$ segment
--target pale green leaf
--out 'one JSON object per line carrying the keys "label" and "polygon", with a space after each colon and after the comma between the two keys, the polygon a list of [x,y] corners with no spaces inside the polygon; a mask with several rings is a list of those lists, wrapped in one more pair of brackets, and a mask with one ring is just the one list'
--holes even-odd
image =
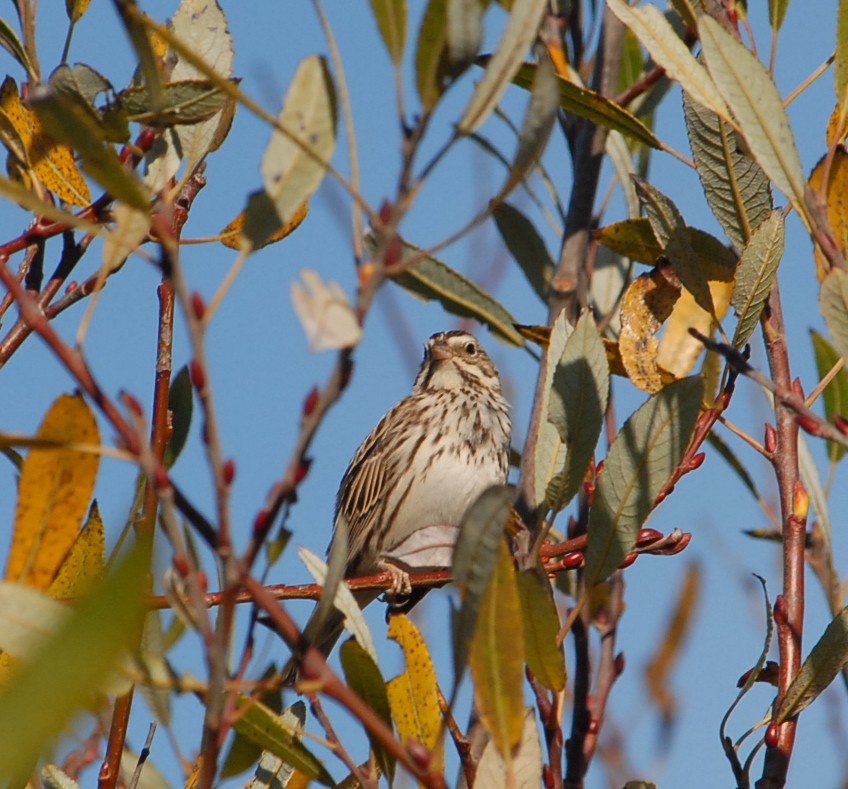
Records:
{"label": "pale green leaf", "polygon": [[821,284],[819,300],[819,306],[834,344],[840,355],[848,359],[848,273],[838,268],[834,268],[825,278]]}
{"label": "pale green leaf", "polygon": [[592,312],[586,311],[575,326],[554,372],[547,419],[555,426],[566,449],[565,464],[548,484],[547,505],[555,512],[562,510],[579,490],[589,466],[603,426],[609,393],[609,367],[604,346],[595,324]]}
{"label": "pale green leaf", "polygon": [[479,0],[447,0],[447,43],[448,53],[452,63],[460,67],[467,66],[479,52],[483,36],[483,8]]}
{"label": "pale green leaf", "polygon": [[[848,415],[848,371],[843,366],[823,391],[825,417],[831,422],[836,415],[843,416]],[[819,377],[823,378],[837,364],[841,357],[834,347],[820,334],[815,331],[811,331],[811,336]],[[835,442],[828,442],[828,454],[834,462],[839,461],[845,455],[846,449],[841,445]]]}
{"label": "pale green leaf", "polygon": [[768,4],[769,22],[772,29],[775,33],[779,31],[783,23],[789,2],[789,0],[769,0]]}
{"label": "pale green leaf", "polygon": [[703,388],[700,377],[690,377],[672,383],[653,396],[631,416],[613,441],[599,477],[589,518],[585,578],[588,585],[602,581],[617,568],[632,549],[639,531],[653,509],[656,497],[677,466],[687,446],[699,412]]}
{"label": "pale green leaf", "polygon": [[394,64],[398,65],[402,59],[406,34],[407,6],[406,0],[370,0],[371,8],[377,24],[378,29],[391,59]]}
{"label": "pale green leaf", "polygon": [[546,301],[548,294],[549,283],[555,269],[555,265],[545,245],[544,241],[528,218],[519,210],[508,203],[502,202],[495,207],[493,214],[497,227],[507,247],[536,293],[541,300]]}
{"label": "pale green leaf", "polygon": [[712,18],[702,15],[699,27],[704,57],[711,75],[738,122],[753,157],[773,182],[790,200],[804,217],[804,196],[806,184],[789,120],[778,90],[762,63],[745,47]]}
{"label": "pale green leaf", "polygon": [[23,66],[29,76],[35,81],[37,81],[37,76],[33,68],[26,51],[16,32],[12,28],[4,19],[0,18],[0,45],[8,51],[19,64]]}
{"label": "pale green leaf", "polygon": [[495,742],[491,740],[486,744],[476,769],[474,789],[491,789],[510,786],[514,789],[536,789],[544,785],[543,776],[543,759],[536,718],[533,710],[528,708],[525,713],[521,739],[518,748],[508,765],[498,750]]}
{"label": "pale green leaf", "polygon": [[610,9],[636,36],[649,53],[656,64],[663,67],[670,78],[678,82],[684,90],[697,102],[729,121],[729,112],[721,94],[705,69],[696,59],[674,30],[658,7],[648,4],[637,8],[630,6],[623,0],[607,0]]}
{"label": "pale green leaf", "polygon": [[693,101],[685,92],[683,98],[687,129],[697,171],[711,210],[729,238],[738,249],[743,249],[756,229],[768,216],[772,207],[771,193],[769,180],[756,162],[738,149],[737,138],[732,128],[716,114]]}
{"label": "pale green leaf", "polygon": [[760,225],[743,251],[737,270],[736,283],[731,300],[739,318],[733,340],[735,346],[740,347],[746,343],[757,326],[777,272],[784,248],[784,222],[780,212],[775,211]]}
{"label": "pale green leaf", "polygon": [[[416,84],[423,111],[428,112],[433,109],[449,83],[451,76],[445,65],[447,41],[447,21],[446,16],[447,0],[429,0],[421,22],[415,53],[416,77]],[[392,4],[392,0],[385,1]]]}
{"label": "pale green leaf", "polygon": [[804,662],[799,672],[794,678],[775,715],[775,722],[781,723],[790,717],[796,716],[808,706],[826,689],[839,673],[848,660],[848,606],[833,619]]}
{"label": "pale green leaf", "polygon": [[527,665],[535,677],[544,687],[557,693],[565,687],[566,673],[565,660],[562,645],[556,643],[560,623],[549,582],[535,571],[517,573],[517,585],[524,629],[524,644]]}
{"label": "pale green leaf", "polygon": [[530,47],[538,31],[548,0],[515,0],[512,5],[509,18],[501,38],[496,47],[495,53],[487,64],[483,77],[477,84],[457,127],[458,134],[470,134],[480,126],[494,109],[516,72],[526,57]]}

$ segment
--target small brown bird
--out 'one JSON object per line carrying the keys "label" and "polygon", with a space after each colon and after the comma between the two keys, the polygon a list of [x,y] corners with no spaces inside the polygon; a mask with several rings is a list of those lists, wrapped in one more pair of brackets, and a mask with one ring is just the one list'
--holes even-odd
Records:
{"label": "small brown bird", "polygon": [[[344,523],[349,540],[345,578],[358,577],[388,571],[394,576],[390,599],[410,593],[409,570],[431,565],[418,559],[427,554],[423,529],[441,535],[458,528],[467,509],[486,488],[507,481],[511,424],[497,369],[474,336],[461,330],[436,333],[425,344],[424,358],[411,394],[388,411],[356,451],[345,473],[337,494],[333,541]],[[311,619],[304,631],[305,639],[328,655],[342,631],[343,617],[335,608],[317,629]],[[363,607],[379,596],[379,591],[363,590],[356,592],[357,602]],[[283,673],[293,680],[297,669],[292,663]]]}

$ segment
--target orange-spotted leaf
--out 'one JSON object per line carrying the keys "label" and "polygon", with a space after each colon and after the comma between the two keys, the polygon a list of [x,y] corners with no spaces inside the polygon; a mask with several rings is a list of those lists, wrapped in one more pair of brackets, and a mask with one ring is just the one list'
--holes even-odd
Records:
{"label": "orange-spotted leaf", "polygon": [[105,565],[105,534],[104,527],[97,504],[93,502],[89,511],[88,519],[79,533],[48,590],[50,596],[60,599],[77,598],[90,591],[103,574]]}
{"label": "orange-spotted leaf", "polygon": [[668,265],[663,265],[641,275],[632,282],[623,297],[621,309],[621,330],[619,338],[619,348],[622,362],[628,376],[634,385],[646,392],[653,393],[658,391],[673,378],[658,363],[659,341],[656,336],[663,324],[670,316],[681,293],[681,286]]}
{"label": "orange-spotted leaf", "polygon": [[[86,206],[91,202],[90,191],[76,165],[70,148],[55,141],[46,134],[37,116],[22,103],[15,80],[8,76],[0,88],[0,112],[12,126],[24,148],[23,153],[25,160],[18,165],[27,168],[44,187],[53,192],[62,200],[75,206]],[[21,152],[16,150],[14,154],[18,157]]]}
{"label": "orange-spotted leaf", "polygon": [[[254,251],[282,240],[296,229],[304,220],[308,212],[308,202],[304,202],[291,218],[270,235],[258,246],[253,247]],[[241,249],[242,243],[242,233],[245,223],[245,211],[241,211],[220,233],[219,238],[220,242],[229,248],[237,250]]]}
{"label": "orange-spotted leaf", "polygon": [[444,756],[437,679],[428,648],[418,628],[404,615],[392,615],[387,636],[396,641],[403,651],[406,663],[406,670],[386,684],[391,714],[397,728],[401,741],[413,740],[420,743],[430,750],[433,756],[432,768],[441,772]]}
{"label": "orange-spotted leaf", "polygon": [[469,651],[469,665],[475,687],[475,698],[481,721],[509,767],[512,751],[520,741],[523,727],[524,711],[522,688],[524,677],[524,628],[515,569],[506,542],[502,538],[497,560],[479,610],[477,622]]}
{"label": "orange-spotted leaf", "polygon": [[59,443],[56,448],[33,448],[24,461],[21,472],[12,543],[7,562],[5,579],[22,583],[44,590],[50,586],[76,539],[91,498],[99,463],[99,455],[72,447],[79,444],[98,445],[101,439],[93,414],[80,395],[62,395],[53,403],[35,437],[39,440]]}
{"label": "orange-spotted leaf", "polygon": [[[848,150],[840,144],[836,149],[827,174],[827,183],[824,182],[827,161],[827,157],[823,157],[814,168],[809,180],[809,187],[819,193],[826,205],[826,213],[833,232],[833,237],[838,248],[844,255],[848,254]],[[815,251],[818,278],[820,283],[831,267],[817,245]]]}

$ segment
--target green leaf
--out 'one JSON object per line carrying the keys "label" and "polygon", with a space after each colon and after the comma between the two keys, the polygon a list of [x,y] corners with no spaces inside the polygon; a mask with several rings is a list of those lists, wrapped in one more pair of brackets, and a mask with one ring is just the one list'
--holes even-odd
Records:
{"label": "green leaf", "polygon": [[175,463],[181,452],[187,439],[191,424],[193,409],[193,391],[187,364],[181,368],[173,378],[169,391],[168,408],[171,415],[171,434],[165,449],[164,463],[168,469]]}
{"label": "green leaf", "polygon": [[[437,300],[447,312],[464,317],[474,318],[487,326],[499,338],[509,344],[520,347],[524,345],[523,339],[513,326],[517,321],[502,305],[474,283],[443,262],[426,254],[422,259],[410,266],[402,273],[394,278],[395,282],[406,290],[425,301]],[[419,249],[404,242],[404,256],[418,255]]]}
{"label": "green leaf", "polygon": [[775,715],[775,720],[778,724],[790,717],[796,716],[814,701],[830,684],[840,672],[848,659],[848,606],[832,620],[804,662],[799,672],[793,680]]}
{"label": "green leaf", "polygon": [[276,129],[263,156],[261,168],[265,190],[275,207],[280,226],[289,221],[317,188],[324,176],[327,164],[335,147],[336,106],[334,89],[324,58],[310,55],[300,63],[287,93],[278,121],[285,133]]}
{"label": "green leaf", "polygon": [[523,695],[520,691],[524,678],[523,622],[517,587],[516,573],[505,539],[500,538],[497,559],[482,601],[469,652],[469,664],[474,683],[476,704],[482,722],[500,751],[506,758],[521,739],[524,716]]}
{"label": "green leaf", "polygon": [[558,693],[565,687],[566,669],[562,645],[557,645],[556,639],[560,626],[559,619],[549,583],[541,578],[535,571],[517,573],[516,577],[524,634],[524,646],[527,665],[539,682],[548,689]]}
{"label": "green leaf", "polygon": [[303,772],[307,777],[327,786],[335,786],[334,781],[321,762],[301,743],[299,733],[300,725],[285,718],[255,699],[239,695],[236,701],[235,730],[264,750],[273,754]]}
{"label": "green leaf", "polygon": [[0,696],[0,759],[4,778],[27,773],[73,717],[88,705],[93,693],[114,670],[120,658],[139,638],[146,607],[145,589],[148,567],[141,551],[133,550],[92,594],[71,607],[57,629],[26,662],[14,670],[14,682],[5,682]]}
{"label": "green leaf", "polygon": [[[340,657],[346,680],[351,689],[373,710],[390,730],[393,726],[385,681],[377,665],[369,654],[353,639],[349,639],[340,647]],[[369,734],[369,739],[381,770],[392,782],[395,772],[395,759],[383,746],[379,740]]]}
{"label": "green leaf", "polygon": [[482,22],[484,9],[479,0],[447,0],[447,49],[451,62],[460,68],[466,68],[479,52],[483,36],[483,26]]}
{"label": "green leaf", "polygon": [[706,70],[695,58],[659,9],[653,5],[644,5],[638,8],[630,6],[623,0],[608,0],[609,9],[632,31],[647,50],[656,64],[664,68],[668,76],[679,84],[697,102],[729,120],[729,114],[726,104]]}
{"label": "green leaf", "polygon": [[151,96],[152,107],[159,108],[161,101],[161,78],[158,59],[151,43],[149,34],[145,26],[138,18],[139,13],[136,0],[116,0],[115,4],[131,43],[138,57],[140,70]]}
{"label": "green leaf", "polygon": [[740,347],[746,343],[756,328],[772,286],[783,253],[785,232],[783,219],[779,211],[775,211],[760,225],[743,251],[737,270],[736,283],[731,300],[739,318],[733,340],[734,346]]}
{"label": "green leaf", "polygon": [[402,59],[406,34],[407,4],[405,0],[370,0],[371,8],[381,36],[392,61],[397,66]]}
{"label": "green leaf", "polygon": [[37,82],[38,79],[23,45],[16,33],[4,19],[0,18],[0,45],[8,51],[19,64],[23,66],[30,78]]}
{"label": "green leaf", "polygon": [[30,94],[29,103],[38,116],[49,135],[58,141],[66,143],[77,151],[82,159],[83,169],[116,199],[145,212],[149,209],[148,199],[142,187],[134,175],[124,167],[114,149],[105,142],[105,135],[92,111],[78,98],[59,93],[48,87],[40,86],[34,88]]}
{"label": "green leaf", "polygon": [[505,29],[492,57],[488,62],[482,78],[476,85],[473,93],[457,126],[457,133],[464,135],[474,132],[485,120],[494,109],[516,72],[524,60],[537,33],[548,2],[544,0],[514,0]]}
{"label": "green leaf", "polygon": [[605,348],[596,328],[592,311],[586,311],[575,326],[554,372],[547,419],[557,428],[566,450],[565,464],[549,484],[546,498],[548,505],[555,512],[561,511],[579,490],[589,466],[603,426],[609,393],[609,368]]}
{"label": "green leaf", "polygon": [[821,284],[819,300],[820,309],[834,344],[841,356],[848,358],[848,273],[835,267],[825,278]]}
{"label": "green leaf", "polygon": [[776,34],[779,31],[783,23],[788,6],[789,0],[769,0],[768,4],[769,22],[772,29]]}
{"label": "green leaf", "polygon": [[529,219],[520,211],[508,203],[502,202],[493,209],[493,217],[504,242],[535,292],[543,302],[547,299],[549,283],[555,269],[555,265],[542,239]]}
{"label": "green leaf", "polygon": [[[420,27],[415,56],[416,72],[416,85],[423,110],[428,113],[433,109],[449,83],[451,78],[450,70],[446,67],[447,27],[446,10],[448,0],[429,0]],[[393,0],[387,0],[390,4]]]}
{"label": "green leaf", "polygon": [[[825,416],[828,421],[832,421],[836,415],[842,416],[848,414],[848,371],[843,366],[825,388],[823,394]],[[819,377],[823,378],[842,358],[833,346],[832,346],[819,332],[811,331],[811,336]],[[829,458],[834,462],[838,462],[845,455],[846,449],[838,443],[829,441],[827,442]]]}
{"label": "green leaf", "polygon": [[463,517],[453,555],[452,574],[455,583],[460,591],[462,602],[458,611],[454,611],[452,624],[454,656],[455,689],[459,684],[465,666],[470,641],[475,629],[480,606],[495,565],[504,530],[515,496],[514,489],[504,486],[495,486],[487,489],[471,505]]}
{"label": "green leaf", "polygon": [[700,378],[694,376],[671,383],[652,397],[631,416],[613,441],[599,478],[589,519],[585,577],[588,586],[602,581],[619,566],[635,543],[639,530],[653,509],[656,497],[675,469],[687,447],[699,413],[703,388]]}
{"label": "green leaf", "polygon": [[753,157],[780,190],[784,192],[798,212],[804,217],[804,196],[806,184],[789,120],[778,90],[762,63],[715,20],[703,14],[700,19],[699,27],[704,57],[711,75],[738,122]]}
{"label": "green leaf", "polygon": [[699,306],[715,318],[715,309],[707,278],[693,249],[686,232],[686,225],[676,206],[668,197],[640,177],[634,176],[633,180],[640,200],[645,210],[657,240],[663,248],[663,253],[670,261],[683,286],[690,292]]}
{"label": "green leaf", "polygon": [[738,150],[736,132],[716,114],[694,102],[687,93],[683,93],[684,111],[690,143],[699,177],[711,210],[729,238],[738,249],[743,249],[758,226],[768,217],[772,207],[770,182],[758,164],[749,156]]}
{"label": "green leaf", "polygon": [[[663,145],[643,122],[611,100],[589,89],[556,75],[559,92],[559,104],[562,109],[580,116],[606,128],[617,131],[630,138],[654,148],[659,148]],[[512,80],[515,84],[526,89],[531,89],[537,66],[531,63],[522,63]],[[487,63],[487,58],[480,58],[478,62]]]}
{"label": "green leaf", "polygon": [[158,111],[153,108],[149,91],[143,87],[125,89],[118,95],[130,121],[146,124],[167,125],[191,125],[207,120],[221,110],[229,98],[218,86],[208,80],[196,79],[176,82],[169,82],[162,85],[162,102]]}

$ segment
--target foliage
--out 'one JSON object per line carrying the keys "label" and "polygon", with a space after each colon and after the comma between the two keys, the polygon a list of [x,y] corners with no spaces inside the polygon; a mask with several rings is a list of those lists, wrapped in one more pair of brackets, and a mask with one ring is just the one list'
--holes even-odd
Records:
{"label": "foliage", "polygon": [[[79,62],[72,35],[88,23],[88,2],[68,2],[64,52],[37,47],[36,27],[49,16],[31,0],[18,0],[16,21],[0,20],[8,74],[0,89],[0,142],[8,155],[0,196],[31,215],[29,225],[0,239],[1,315],[11,316],[0,340],[0,366],[28,352],[37,334],[51,353],[51,406],[38,427],[21,436],[1,425],[0,443],[19,477],[0,596],[1,781],[22,786],[38,770],[47,785],[76,786],[98,751],[101,789],[138,781],[150,748],[134,761],[126,737],[138,691],[174,745],[185,773],[169,779],[204,788],[249,770],[255,786],[392,784],[405,773],[427,787],[446,786],[452,762],[475,786],[583,786],[596,760],[625,763],[599,740],[629,644],[619,636],[627,568],[646,552],[672,564],[693,535],[645,526],[682,485],[702,485],[705,448],[715,447],[776,528],[750,534],[772,538],[785,572],[773,606],[766,600],[765,646],[717,729],[738,786],[783,787],[804,712],[846,668],[846,611],[830,528],[829,484],[848,447],[844,356],[848,348],[848,216],[843,205],[848,117],[848,11],[840,4],[835,60],[836,100],[819,163],[806,178],[789,114],[773,75],[788,2],[769,3],[768,32],[753,26],[742,3],[609,4],[430,0],[419,18],[402,2],[373,1],[345,12],[373,16],[386,86],[394,83],[400,139],[381,205],[371,204],[358,164],[356,125],[359,69],[340,55],[331,25],[315,2],[327,46],[294,69],[277,112],[250,95],[232,69],[240,46],[218,1],[182,0],[169,21],[147,15],[131,0],[116,0],[115,35],[125,35],[134,72],[128,82]],[[468,507],[450,567],[412,577],[417,590],[456,582],[451,620],[431,632],[394,612],[385,635],[372,633],[358,607],[390,584],[384,575],[342,583],[344,557],[297,552],[317,583],[309,587],[268,586],[268,576],[288,547],[306,480],[328,411],[345,394],[377,294],[384,289],[486,327],[511,353],[530,356],[534,375],[515,384],[534,396],[527,434],[516,431],[514,486],[493,487]],[[255,508],[253,528],[244,539],[234,519],[235,460],[228,458],[215,392],[228,369],[215,354],[214,319],[245,265],[312,227],[321,183],[330,183],[351,217],[356,295],[310,268],[291,278],[292,306],[314,352],[332,351],[332,370],[304,399],[289,460]],[[116,374],[148,376],[155,394],[149,408],[122,389],[116,396],[94,369],[89,342],[109,333],[96,319],[98,301],[141,259],[155,268],[159,301],[155,364],[127,357]],[[818,377],[803,388],[790,367],[779,276],[790,222],[812,241],[803,281],[818,292],[824,334],[812,333]],[[213,165],[229,157],[256,169],[255,189],[237,196],[238,211],[214,239],[235,260],[209,301],[197,290],[192,262],[203,255],[183,239],[183,226],[209,196],[232,192]],[[436,242],[400,235],[417,213],[442,206],[427,187],[457,159],[474,154],[507,172],[466,217],[445,216]],[[696,613],[702,568],[690,565],[646,674],[646,691],[669,727],[677,705],[667,685]],[[461,271],[447,247],[485,225],[497,233],[532,301],[525,326],[502,301],[488,270]],[[340,673],[300,633],[288,599],[320,599],[324,586],[353,637],[340,647]],[[696,174],[722,237],[690,224],[702,195],[659,190],[645,174],[658,157]],[[737,408],[733,393],[754,383],[769,394],[763,442],[732,425],[731,443],[712,431]],[[123,493],[132,503],[123,531],[101,514],[93,494],[110,481],[103,456],[130,463],[138,477]],[[264,621],[302,669],[295,689],[309,702],[281,703],[287,673],[254,647]],[[775,686],[766,719],[735,740],[727,733],[731,713],[758,682]],[[806,655],[800,635],[810,603],[802,584],[807,566],[825,591],[828,624]],[[735,450],[751,446],[770,466],[780,508],[774,515]],[[269,140],[263,151],[238,150],[231,137],[236,112],[262,124]],[[654,121],[661,101],[686,125],[692,155],[674,150]],[[212,485],[183,485],[181,455],[201,453]],[[200,702],[193,728],[174,726],[172,708],[187,693]],[[830,468],[826,485],[799,428],[822,442]],[[476,715],[467,728],[455,720],[467,673]],[[188,336],[190,362],[174,371],[174,326]],[[401,647],[403,665],[387,680],[386,637]],[[442,674],[434,652],[440,641],[453,649],[452,676]],[[287,335],[285,352],[268,363],[284,365],[301,337]],[[768,374],[752,365],[750,342],[768,360]],[[240,411],[250,411],[251,389],[241,381]],[[649,785],[633,773],[615,773],[624,785]],[[103,261],[83,274],[95,248]],[[778,670],[768,669],[773,634]],[[603,196],[621,190],[623,209]],[[353,717],[341,729],[337,704]]]}

